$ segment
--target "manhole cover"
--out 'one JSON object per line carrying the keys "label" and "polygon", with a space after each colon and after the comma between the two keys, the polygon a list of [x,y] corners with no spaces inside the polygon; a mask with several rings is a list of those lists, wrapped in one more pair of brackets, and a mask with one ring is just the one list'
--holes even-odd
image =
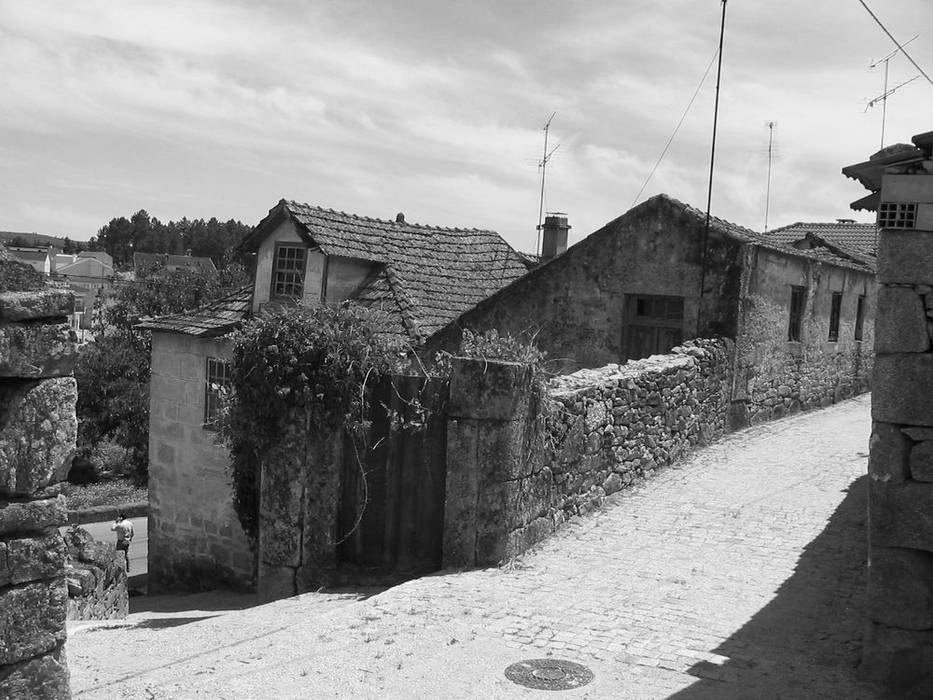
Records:
{"label": "manhole cover", "polygon": [[531,688],[543,690],[563,690],[577,688],[587,684],[593,680],[594,674],[587,668],[579,664],[564,660],[549,658],[522,661],[511,665],[505,669],[505,676],[513,682]]}

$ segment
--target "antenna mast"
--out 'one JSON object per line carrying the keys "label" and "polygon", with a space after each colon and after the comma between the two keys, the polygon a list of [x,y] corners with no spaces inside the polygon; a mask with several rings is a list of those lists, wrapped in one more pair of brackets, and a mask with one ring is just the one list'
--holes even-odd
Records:
{"label": "antenna mast", "polygon": [[889,90],[888,87],[889,63],[891,59],[899,53],[903,51],[903,47],[915,40],[920,35],[916,35],[884,57],[870,64],[869,68],[873,69],[883,62],[884,64],[884,84],[883,91],[881,95],[869,101],[866,110],[872,107],[880,100],[882,103],[882,118],[880,148],[884,149],[884,139],[886,119],[886,105],[888,96],[892,94],[899,88],[920,77],[919,74]]}
{"label": "antenna mast", "polygon": [[541,250],[541,235],[543,215],[543,207],[545,187],[546,166],[554,152],[559,148],[559,144],[548,153],[548,141],[549,129],[551,122],[557,113],[553,112],[547,120],[543,127],[544,135],[544,143],[542,159],[539,161],[538,166],[541,171],[541,183],[539,205],[539,214],[537,228],[537,236],[535,254],[540,256]]}
{"label": "antenna mast", "polygon": [[766,203],[764,227],[763,231],[767,233],[768,227],[770,196],[771,173],[773,154],[773,130],[776,125],[776,121],[767,121],[767,127],[769,128],[768,161],[766,197]]}

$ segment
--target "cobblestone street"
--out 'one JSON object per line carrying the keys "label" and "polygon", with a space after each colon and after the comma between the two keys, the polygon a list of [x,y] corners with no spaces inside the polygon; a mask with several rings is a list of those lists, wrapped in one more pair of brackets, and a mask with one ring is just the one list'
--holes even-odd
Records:
{"label": "cobblestone street", "polygon": [[90,697],[533,697],[535,692],[510,683],[502,672],[512,662],[551,655],[584,664],[596,674],[592,684],[565,693],[567,697],[648,698],[871,698],[877,692],[855,679],[863,620],[865,563],[865,474],[870,430],[868,395],[819,411],[799,415],[734,434],[609,501],[599,513],[574,521],[533,551],[501,569],[441,573],[318,613],[320,593],[164,629],[150,621],[83,628],[72,633],[68,646],[75,693]]}

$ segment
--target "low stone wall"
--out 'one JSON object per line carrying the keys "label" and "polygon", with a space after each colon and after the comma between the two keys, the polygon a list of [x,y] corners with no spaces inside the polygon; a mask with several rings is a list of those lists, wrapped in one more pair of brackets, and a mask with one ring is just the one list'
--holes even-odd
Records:
{"label": "low stone wall", "polygon": [[562,376],[552,381],[544,395],[536,396],[529,370],[517,364],[456,360],[451,384],[444,559],[445,566],[491,565],[515,555],[547,536],[564,520],[597,507],[606,496],[724,434],[728,428],[733,347],[731,340],[693,340],[673,350],[672,354]]}
{"label": "low stone wall", "polygon": [[64,650],[67,591],[64,574],[64,545],[57,529],[67,518],[65,499],[60,494],[60,483],[65,479],[75,447],[77,424],[75,413],[76,387],[73,376],[74,336],[66,320],[74,309],[71,292],[46,287],[42,277],[29,267],[9,260],[6,250],[0,244],[0,698],[70,698],[69,679]]}
{"label": "low stone wall", "polygon": [[122,619],[128,615],[128,595],[125,553],[117,550],[113,544],[97,541],[84,529],[76,526],[69,529],[64,536],[67,554],[65,568],[65,573],[68,592],[67,619],[88,620]]}
{"label": "low stone wall", "polygon": [[879,251],[879,310],[876,322],[876,356],[872,406],[873,428],[869,466],[869,621],[864,642],[861,671],[866,677],[885,682],[898,693],[921,683],[908,697],[928,697],[933,685],[933,252],[933,232],[882,230]]}

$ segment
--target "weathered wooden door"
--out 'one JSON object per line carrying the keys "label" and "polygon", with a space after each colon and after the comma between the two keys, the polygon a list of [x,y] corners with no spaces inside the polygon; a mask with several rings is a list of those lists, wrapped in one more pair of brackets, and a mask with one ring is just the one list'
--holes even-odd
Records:
{"label": "weathered wooden door", "polygon": [[[393,382],[386,380],[375,388],[370,406],[371,427],[365,446],[355,446],[348,437],[345,444],[340,515],[338,527],[340,562],[379,573],[390,574],[424,573],[441,568],[446,478],[446,408],[448,389],[447,381],[414,377],[395,377]],[[421,416],[413,404],[414,399],[428,410]],[[419,427],[397,425],[402,423],[424,423]]]}

